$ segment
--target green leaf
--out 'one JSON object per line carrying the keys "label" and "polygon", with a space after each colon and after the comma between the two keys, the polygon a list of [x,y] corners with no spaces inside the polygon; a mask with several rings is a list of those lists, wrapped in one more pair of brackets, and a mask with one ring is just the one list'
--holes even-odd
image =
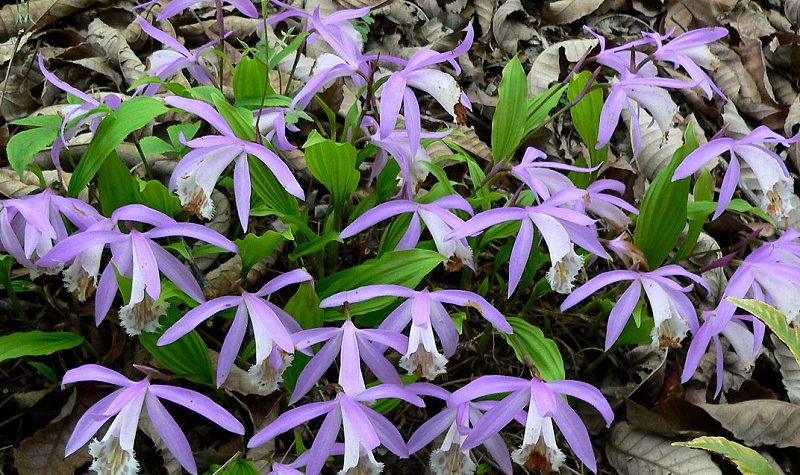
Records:
{"label": "green leaf", "polygon": [[[594,89],[587,93],[569,110],[575,127],[589,152],[588,163],[582,156],[575,164],[579,166],[593,166],[605,161],[608,155],[608,144],[597,151],[596,149],[600,120],[600,115],[603,105],[603,93],[601,89]],[[567,97],[570,101],[574,101],[587,85],[593,74],[589,71],[583,71],[574,75],[570,81],[567,92]],[[585,187],[591,182],[590,174],[571,172],[570,177],[577,186]]]}
{"label": "green leaf", "polygon": [[252,113],[247,109],[231,105],[226,98],[223,97],[219,91],[215,89],[217,93],[212,96],[213,104],[217,110],[222,116],[231,128],[237,137],[246,140],[255,141],[255,129],[252,120]]}
{"label": "green leaf", "polygon": [[182,209],[179,198],[168,190],[164,184],[157,180],[143,180],[137,177],[135,179],[138,195],[138,202],[150,208],[163,212],[169,216],[174,216],[179,213]]}
{"label": "green leaf", "polygon": [[77,334],[70,332],[57,332],[51,333],[39,331],[31,331],[29,332],[19,332],[0,337],[0,362],[11,359],[27,356],[38,356],[49,355],[58,351],[74,348],[84,342],[84,338]]}
{"label": "green leaf", "polygon": [[113,211],[125,205],[134,204],[139,202],[139,195],[138,188],[128,168],[120,159],[113,150],[110,155],[102,164],[101,168],[99,169],[97,182],[99,198],[102,212],[106,216],[110,216]]}
{"label": "green leaf", "polygon": [[146,156],[169,153],[175,151],[174,147],[159,137],[153,136],[142,137],[140,141],[140,145],[143,152]]}
{"label": "green leaf", "polygon": [[259,475],[259,471],[252,461],[242,458],[237,457],[226,464],[223,469],[220,465],[212,465],[210,469],[203,475]]}
{"label": "green leaf", "polygon": [[167,133],[170,139],[172,146],[175,151],[179,151],[186,147],[184,146],[180,139],[181,133],[183,134],[185,140],[188,141],[193,139],[202,124],[198,121],[193,123],[185,124],[178,124],[167,127]]}
{"label": "green leaf", "polygon": [[506,317],[513,329],[513,334],[503,334],[514,350],[516,355],[520,362],[525,363],[525,356],[528,356],[544,381],[565,379],[565,370],[563,360],[556,344],[552,339],[545,337],[541,329],[518,317]]}
{"label": "green leaf", "polygon": [[527,81],[524,70],[519,58],[515,56],[503,69],[502,77],[499,87],[499,100],[492,120],[491,141],[494,162],[498,162],[508,157],[516,150],[525,134],[525,129],[519,125],[525,124],[528,110]]}
{"label": "green leaf", "polygon": [[333,242],[343,242],[343,240],[339,238],[339,232],[337,231],[331,230],[318,237],[312,239],[297,246],[295,250],[288,255],[289,259],[294,261],[307,255],[320,251],[325,248],[328,243]]}
{"label": "green leaf", "polygon": [[523,137],[528,134],[537,129],[545,122],[553,108],[559,103],[563,94],[567,89],[567,85],[557,84],[552,86],[546,91],[532,98],[528,102],[528,118],[525,124],[525,130]]}
{"label": "green leaf", "polygon": [[319,306],[320,300],[314,288],[313,283],[308,281],[300,284],[298,289],[294,296],[290,299],[284,307],[285,311],[295,318],[303,329],[319,328],[323,326],[323,311]]}
{"label": "green leaf", "polygon": [[40,127],[18,132],[11,137],[7,144],[7,154],[8,160],[13,169],[21,176],[35,154],[54,142],[58,135],[59,131],[58,126],[54,129],[43,127]]}
{"label": "green leaf", "polygon": [[233,82],[234,96],[237,104],[250,103],[258,103],[264,95],[267,79],[266,69],[265,64],[257,59],[247,56],[243,56],[235,68],[233,76]]}
{"label": "green leaf", "polygon": [[166,314],[161,319],[162,328],[152,333],[143,333],[139,335],[139,341],[163,368],[196,383],[214,386],[214,375],[212,365],[207,348],[198,333],[193,330],[173,343],[163,346],[157,346],[157,339],[172,325],[180,318],[181,312],[174,306],[170,306]]}
{"label": "green leaf", "polygon": [[690,211],[691,205],[696,202],[711,201],[713,198],[713,178],[707,168],[701,168],[700,175],[697,180],[693,189],[693,195],[694,201],[691,203],[687,203],[687,217],[689,225],[686,237],[671,262],[677,262],[690,254],[694,248],[702,231],[707,215],[697,216],[692,216]]}
{"label": "green leaf", "polygon": [[648,262],[650,269],[657,269],[674,248],[686,223],[687,215],[687,207],[690,183],[689,177],[673,182],[672,177],[675,170],[687,155],[697,148],[698,144],[691,123],[687,128],[684,135],[684,145],[675,152],[669,165],[660,171],[647,190],[643,199],[640,209],[640,213],[636,223],[634,243],[644,254]]}
{"label": "green leaf", "polygon": [[[688,203],[687,210],[687,218],[691,220],[694,219],[703,219],[713,213],[716,208],[718,202],[707,200],[702,201],[695,201]],[[753,205],[742,199],[736,198],[731,200],[726,209],[727,210],[743,213],[750,213],[759,217],[768,222],[773,223],[773,219],[758,207]]]}
{"label": "green leaf", "polygon": [[16,125],[37,127],[41,127],[60,131],[62,119],[59,115],[41,115],[39,116],[33,116],[15,120],[10,123]]}
{"label": "green leaf", "polygon": [[242,275],[247,275],[252,266],[272,254],[280,242],[288,239],[284,235],[272,230],[268,230],[259,237],[252,233],[247,233],[243,239],[237,239],[235,242],[238,247],[240,256],[242,260]]}
{"label": "green leaf", "polygon": [[[317,293],[322,298],[326,298],[336,293],[371,284],[394,284],[414,288],[437,266],[447,260],[436,251],[417,249],[389,252],[377,258],[369,260],[359,265],[340,271],[321,280],[317,285]],[[350,306],[350,315],[360,315],[380,309],[390,304],[396,298],[392,297],[384,297],[354,304]],[[336,320],[342,316],[339,309],[328,309],[325,313],[326,320]]]}
{"label": "green leaf", "polygon": [[87,186],[90,181],[97,173],[106,159],[116,147],[122,143],[129,134],[142,128],[156,117],[168,111],[167,107],[152,97],[140,96],[125,101],[114,111],[108,114],[100,123],[90,144],[80,160],[70,181],[68,193],[69,197],[76,197],[81,190]]}
{"label": "green leaf", "polygon": [[275,211],[280,216],[294,216],[299,217],[300,213],[297,199],[286,191],[266,165],[254,157],[248,155],[252,187],[258,197],[266,204],[268,208]]}
{"label": "green leaf", "polygon": [[704,436],[685,442],[675,442],[671,444],[674,446],[687,447],[696,449],[700,449],[715,453],[722,456],[735,464],[739,471],[744,475],[778,475],[780,472],[766,459],[756,451],[740,444],[721,437]]}
{"label": "green leaf", "polygon": [[312,130],[304,147],[306,162],[311,173],[330,193],[334,208],[340,212],[346,201],[358,186],[360,174],[356,167],[356,150],[350,143],[337,143],[321,137],[316,130]]}
{"label": "green leaf", "polygon": [[730,297],[726,297],[726,299],[745,311],[749,312],[769,327],[778,338],[784,342],[792,353],[800,365],[800,327],[789,325],[784,314],[774,307],[766,303],[753,299],[741,299]]}

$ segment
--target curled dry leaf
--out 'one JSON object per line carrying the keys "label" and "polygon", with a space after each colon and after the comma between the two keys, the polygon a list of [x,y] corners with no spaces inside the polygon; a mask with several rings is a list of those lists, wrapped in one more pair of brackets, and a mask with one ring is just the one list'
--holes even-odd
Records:
{"label": "curled dry leaf", "polygon": [[533,30],[523,22],[527,15],[520,0],[506,0],[503,4],[499,6],[495,12],[492,22],[492,30],[494,38],[504,53],[511,55],[515,54],[518,48],[519,41],[527,41],[533,37]]}
{"label": "curled dry leaf", "polygon": [[774,445],[780,448],[791,447],[800,447],[800,406],[787,402],[776,400],[763,399],[740,402],[733,404],[700,404],[699,406],[748,447],[767,445]]}
{"label": "curled dry leaf", "polygon": [[771,340],[775,349],[773,353],[780,367],[780,372],[783,377],[783,383],[787,393],[790,402],[794,404],[800,403],[800,366],[792,353],[782,341],[774,335],[771,335]]}
{"label": "curled dry leaf", "polygon": [[21,475],[71,475],[80,467],[91,460],[87,450],[78,450],[65,459],[64,454],[67,442],[72,434],[80,416],[95,402],[92,395],[82,387],[77,397],[74,389],[61,414],[49,424],[21,442],[14,452],[14,465]]}
{"label": "curled dry leaf", "polygon": [[558,0],[545,3],[542,13],[543,19],[548,23],[557,25],[571,23],[588,15],[598,9],[604,0]]}
{"label": "curled dry leaf", "polygon": [[87,42],[96,46],[104,52],[112,63],[118,64],[126,83],[130,85],[143,76],[145,72],[145,66],[132,50],[126,41],[124,35],[118,30],[106,24],[97,17],[89,24],[88,31]]}
{"label": "curled dry leaf", "polygon": [[566,59],[571,62],[578,61],[587,51],[593,49],[597,44],[597,39],[574,39],[560,42],[549,46],[540,53],[536,58],[527,76],[529,96],[533,96],[541,93],[547,90],[551,83],[558,80],[561,73],[560,62],[560,50],[563,48]]}
{"label": "curled dry leaf", "polygon": [[686,448],[671,446],[672,440],[662,436],[651,434],[637,430],[624,421],[612,426],[610,439],[606,446],[606,455],[610,463],[620,474],[640,475],[644,474],[657,475],[710,475],[723,474],[707,453]]}
{"label": "curled dry leaf", "polygon": [[[72,16],[97,4],[108,4],[111,0],[28,0],[28,9],[31,18],[35,24],[35,29],[40,29],[55,22],[60,19]],[[0,41],[4,41],[13,36],[17,35],[21,27],[17,22],[17,6],[16,2],[5,2],[6,4],[0,11]]]}
{"label": "curled dry leaf", "polygon": [[[225,15],[225,30],[232,33],[225,39],[229,42],[245,39],[253,34],[261,21],[262,20],[230,15]],[[197,37],[205,37],[209,32],[216,33],[216,19],[210,19],[199,22],[194,22],[178,27],[178,34],[182,36]]]}
{"label": "curled dry leaf", "polygon": [[800,25],[800,0],[784,0],[784,12],[787,19],[795,26]]}
{"label": "curled dry leaf", "polygon": [[491,29],[493,16],[498,4],[498,0],[475,0],[474,5],[478,19],[478,23],[481,29],[483,38],[487,36]]}
{"label": "curled dry leaf", "polygon": [[[673,124],[665,135],[655,123],[651,117],[645,110],[640,110],[638,120],[641,133],[641,148],[636,164],[648,179],[652,181],[660,170],[669,164],[675,151],[683,145],[683,135],[680,129]],[[629,124],[632,119],[630,114],[626,113],[624,117]],[[629,130],[633,129],[629,125]]]}

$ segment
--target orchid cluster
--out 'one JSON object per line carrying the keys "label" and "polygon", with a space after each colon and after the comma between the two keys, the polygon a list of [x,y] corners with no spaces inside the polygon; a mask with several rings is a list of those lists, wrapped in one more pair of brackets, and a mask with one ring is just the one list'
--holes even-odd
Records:
{"label": "orchid cluster", "polygon": [[[247,435],[247,448],[259,447],[301,426],[314,427],[311,446],[273,456],[274,474],[321,473],[331,457],[342,457],[340,474],[381,473],[381,446],[401,459],[430,448],[428,467],[436,474],[473,474],[482,459],[511,475],[514,462],[530,470],[555,471],[567,460],[558,433],[578,460],[595,473],[598,467],[588,431],[567,397],[586,401],[610,427],[615,412],[597,388],[544,370],[544,363],[520,345],[517,323],[536,298],[552,292],[563,295],[561,313],[589,299],[613,301],[605,331],[604,350],[613,351],[631,326],[649,314],[652,330],[644,343],[677,349],[692,335],[682,379],[689,380],[713,339],[717,358],[718,393],[721,388],[723,342],[727,341],[751,365],[759,353],[766,327],[758,318],[739,314],[727,297],[749,297],[775,305],[793,325],[800,320],[800,232],[790,229],[740,259],[719,303],[697,316],[698,291],[712,292],[698,270],[639,249],[643,214],[624,197],[625,184],[599,176],[603,163],[561,163],[522,141],[485,170],[464,153],[472,187],[452,180],[425,146],[442,140],[457,153],[453,130],[425,130],[421,104],[427,100],[457,123],[465,123],[472,105],[453,75],[462,72],[457,59],[471,48],[475,33],[468,23],[459,46],[444,52],[423,48],[406,58],[365,53],[364,39],[352,22],[368,15],[368,8],[323,15],[273,1],[282,11],[266,18],[261,47],[269,54],[300,55],[309,43],[325,44],[307,80],[292,93],[274,90],[267,73],[259,106],[231,105],[202,54],[226,41],[221,36],[192,51],[143,16],[156,2],[144,4],[137,22],[145,34],[165,47],[150,56],[147,79],[132,86],[129,102],[143,96],[199,119],[204,134],[196,138],[183,128],[172,143],[177,160],[164,189],[164,200],[177,200],[184,209],[172,215],[142,194],[112,206],[100,198],[104,215],[86,201],[50,190],[1,202],[0,248],[35,276],[62,273],[64,286],[80,303],[94,298],[95,325],[116,319],[130,337],[157,336],[154,353],[200,333],[224,331],[214,374],[204,390],[226,390],[243,364],[254,395],[286,392],[289,407],[264,427],[244,426],[225,408],[199,392],[153,381],[185,378],[166,363],[160,370],[134,364],[145,377],[137,381],[93,363],[68,371],[61,382],[96,381],[119,387],[90,408],[79,421],[66,448],[66,456],[89,444],[93,471],[114,474],[137,473],[134,441],[143,406],[162,444],[189,473],[198,473],[190,443],[161,401],[179,404],[235,434]],[[593,140],[598,151],[613,141],[621,117],[629,114],[632,160],[641,153],[641,113],[667,134],[678,110],[669,90],[699,88],[708,99],[727,99],[706,72],[715,62],[707,46],[728,34],[720,27],[678,34],[653,34],[611,48],[604,37],[588,30],[600,43],[576,64],[567,82],[588,65],[599,65],[579,96],[563,108],[575,107],[589,90],[608,90]],[[665,187],[698,173],[721,154],[730,156],[712,219],[730,207],[744,166],[754,173],[762,191],[758,205],[775,220],[787,216],[793,181],[774,145],[796,143],[761,126],[742,138],[719,136],[683,154],[660,182]],[[82,102],[64,106],[52,158],[60,171],[62,151],[85,125],[100,141],[99,126],[125,102],[113,94],[97,100],[56,78],[39,55],[39,66],[47,81]],[[481,375],[450,392],[443,383],[461,352],[477,350],[480,335],[510,342],[531,376]],[[296,242],[296,250],[280,261],[290,267],[256,289],[244,256],[260,253],[263,215]],[[241,275],[220,294],[212,294],[194,260],[203,247],[210,253],[235,253]],[[353,90],[356,99],[342,127],[325,130],[317,116],[333,112],[318,96],[336,80]],[[234,201],[240,239],[233,240],[208,226],[187,220],[214,220],[219,192],[228,188]],[[391,408],[402,402],[419,408],[442,407],[406,439],[392,421]],[[322,143],[331,145],[323,167],[309,160],[301,174],[287,155]],[[322,189],[306,182],[309,174],[330,192],[330,203],[313,208],[324,215],[315,231],[307,212]],[[156,21],[165,21],[200,1],[174,0],[161,9]],[[500,431],[516,421],[525,431],[513,453]],[[586,278],[589,263],[613,265],[615,257],[625,267]],[[225,1],[247,17],[259,17],[251,1]],[[301,39],[290,48],[285,38],[269,41],[281,25]],[[169,82],[184,71],[197,84],[193,88]],[[355,244],[359,255],[340,259],[341,243]],[[300,132],[313,127],[319,136],[300,147]],[[422,280],[442,262],[445,278]],[[365,194],[355,194],[361,171],[367,173]],[[567,88],[558,84],[538,106],[551,100]],[[289,303],[280,306],[292,286],[299,287]],[[665,77],[666,67],[689,77]],[[88,441],[110,421],[102,439]],[[170,309],[179,309],[177,320],[164,317]],[[344,188],[345,205],[333,201]],[[450,284],[460,272],[462,289]],[[550,264],[537,281],[540,265]],[[118,292],[123,304],[113,311]]]}

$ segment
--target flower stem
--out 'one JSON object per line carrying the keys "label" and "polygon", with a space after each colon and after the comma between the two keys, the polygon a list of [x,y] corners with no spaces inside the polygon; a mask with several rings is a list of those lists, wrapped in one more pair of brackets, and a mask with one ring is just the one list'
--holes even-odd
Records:
{"label": "flower stem", "polygon": [[224,19],[224,13],[222,5],[222,0],[215,0],[216,11],[217,29],[219,39],[218,46],[220,55],[219,56],[219,69],[218,73],[219,87],[220,92],[223,92],[224,74],[224,41],[225,36]]}

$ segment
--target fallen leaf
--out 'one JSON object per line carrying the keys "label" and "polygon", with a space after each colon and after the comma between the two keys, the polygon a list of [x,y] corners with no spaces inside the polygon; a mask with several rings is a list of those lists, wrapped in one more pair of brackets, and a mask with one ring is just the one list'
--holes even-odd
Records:
{"label": "fallen leaf", "polygon": [[788,395],[789,401],[795,404],[800,403],[800,366],[792,353],[785,344],[775,335],[771,335],[770,337],[775,349],[773,353],[780,367],[780,372],[783,377],[783,383]]}
{"label": "fallen leaf", "polygon": [[88,25],[88,35],[85,41],[100,48],[107,56],[111,62],[117,64],[128,86],[132,84],[143,76],[145,72],[145,66],[131,49],[120,31],[106,24],[97,17]]}
{"label": "fallen leaf", "polygon": [[542,17],[548,23],[556,25],[571,23],[588,15],[598,9],[604,0],[556,0],[558,1],[546,2],[542,11]]}
{"label": "fallen leaf", "polygon": [[752,400],[733,404],[699,404],[699,406],[720,423],[723,427],[748,446],[774,445],[780,448],[791,447],[800,447],[800,406],[787,402],[775,400]]}
{"label": "fallen leaf", "polygon": [[533,37],[533,31],[524,21],[528,16],[521,3],[520,0],[506,0],[503,4],[499,6],[495,12],[492,22],[492,30],[495,41],[499,44],[500,48],[508,55],[514,55],[517,51],[519,41],[526,41]]}
{"label": "fallen leaf", "polygon": [[561,74],[560,55],[560,50],[563,48],[566,59],[570,62],[576,62],[589,50],[593,49],[597,44],[597,39],[574,39],[560,42],[549,46],[536,57],[527,76],[528,84],[528,95],[531,97],[544,92],[550,87],[550,84],[558,80]]}
{"label": "fallen leaf", "polygon": [[624,421],[612,426],[610,438],[606,446],[606,455],[610,464],[622,475],[639,475],[643,474],[658,475],[710,475],[723,473],[707,453],[686,448],[671,446],[672,440],[662,436],[651,434],[637,430]]}

